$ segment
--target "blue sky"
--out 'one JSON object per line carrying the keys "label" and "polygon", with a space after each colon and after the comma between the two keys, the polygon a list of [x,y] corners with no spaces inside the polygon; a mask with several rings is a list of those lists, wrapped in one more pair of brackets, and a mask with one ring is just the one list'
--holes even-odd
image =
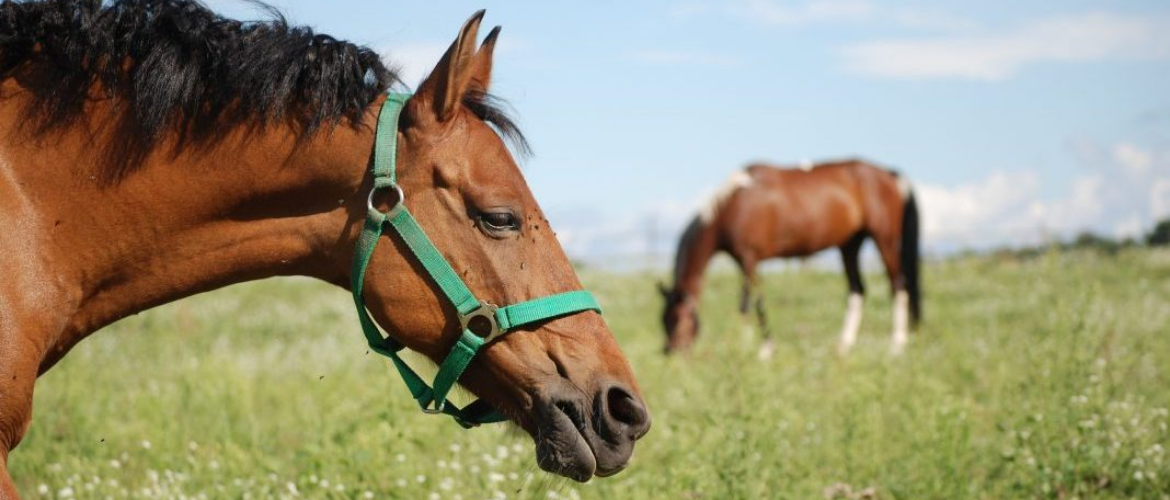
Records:
{"label": "blue sky", "polygon": [[[503,25],[492,90],[511,102],[536,152],[523,166],[529,181],[571,255],[588,259],[627,257],[653,252],[668,256],[680,226],[732,171],[755,159],[787,163],[858,155],[905,171],[916,184],[925,218],[928,251],[1029,243],[1089,228],[1113,236],[1137,235],[1170,210],[1170,6],[1164,2],[1067,0],[1040,2],[826,0],[438,2],[270,0],[295,22],[341,38],[373,46],[403,68],[411,85],[430,69],[467,17],[480,7],[488,10],[485,26]],[[212,0],[210,6],[235,18],[255,18],[255,11],[239,1]]]}

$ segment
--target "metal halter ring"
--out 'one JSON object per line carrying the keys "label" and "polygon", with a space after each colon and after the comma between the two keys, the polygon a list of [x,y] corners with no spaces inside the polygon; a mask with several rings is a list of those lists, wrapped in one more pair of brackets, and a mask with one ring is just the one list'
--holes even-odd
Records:
{"label": "metal halter ring", "polygon": [[387,186],[397,192],[397,200],[394,206],[389,209],[388,211],[383,213],[374,206],[374,196],[379,189],[378,187],[372,188],[367,199],[367,206],[370,213],[381,213],[390,218],[396,216],[404,207],[405,199],[405,195],[401,187],[397,183]]}
{"label": "metal halter ring", "polygon": [[[421,408],[421,411],[425,414],[431,415],[442,414],[445,405],[445,401],[443,402],[438,402],[433,409],[429,403],[426,407]],[[437,402],[432,401],[432,405]]]}
{"label": "metal halter ring", "polygon": [[484,318],[489,322],[491,329],[484,338],[484,344],[488,343],[503,334],[500,328],[495,315],[499,307],[484,301],[480,301],[479,307],[473,311],[465,315],[460,316],[460,320],[462,329],[470,331],[477,334],[479,333],[469,329],[472,321],[480,317]]}

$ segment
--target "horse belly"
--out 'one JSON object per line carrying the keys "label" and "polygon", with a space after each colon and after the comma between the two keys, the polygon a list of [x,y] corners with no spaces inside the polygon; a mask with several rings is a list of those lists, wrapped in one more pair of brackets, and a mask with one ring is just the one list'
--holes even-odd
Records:
{"label": "horse belly", "polygon": [[863,215],[860,205],[853,201],[844,190],[833,191],[814,197],[801,199],[785,204],[774,210],[777,215],[777,246],[775,254],[782,257],[802,257],[811,255],[826,249],[841,246],[861,230],[863,222]]}

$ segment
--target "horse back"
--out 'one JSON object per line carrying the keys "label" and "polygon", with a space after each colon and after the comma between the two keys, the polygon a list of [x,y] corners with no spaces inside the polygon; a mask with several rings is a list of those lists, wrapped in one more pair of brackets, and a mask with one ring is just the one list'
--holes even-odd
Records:
{"label": "horse back", "polygon": [[750,252],[763,258],[807,256],[824,249],[842,245],[860,232],[867,231],[873,220],[887,224],[889,216],[881,214],[883,201],[874,198],[883,198],[886,191],[897,196],[896,178],[891,172],[862,161],[852,160],[815,165],[812,169],[784,168],[756,164],[745,169],[753,182],[738,190],[728,201],[722,217],[727,250],[733,253]]}

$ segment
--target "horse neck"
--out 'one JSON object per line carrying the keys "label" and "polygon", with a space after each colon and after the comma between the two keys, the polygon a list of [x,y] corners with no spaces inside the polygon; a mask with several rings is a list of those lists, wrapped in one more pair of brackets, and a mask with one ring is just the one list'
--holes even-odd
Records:
{"label": "horse neck", "polygon": [[689,225],[681,238],[676,256],[674,283],[675,290],[690,298],[697,300],[700,296],[704,272],[717,249],[716,227],[714,221],[710,221],[701,216],[697,216]]}
{"label": "horse neck", "polygon": [[[336,283],[343,281],[342,250],[352,238],[350,222],[364,212],[364,199],[360,194],[372,143],[372,130],[341,125],[299,143],[291,125],[249,131],[235,126],[207,145],[179,147],[178,137],[165,140],[125,175],[111,181],[99,168],[104,147],[100,138],[92,145],[84,130],[40,138],[38,146],[0,144],[0,149],[36,203],[38,255],[76,309],[65,331],[82,336],[115,320],[173,300],[231,284],[280,275],[308,275]],[[104,117],[91,117],[90,123],[101,124]]]}

